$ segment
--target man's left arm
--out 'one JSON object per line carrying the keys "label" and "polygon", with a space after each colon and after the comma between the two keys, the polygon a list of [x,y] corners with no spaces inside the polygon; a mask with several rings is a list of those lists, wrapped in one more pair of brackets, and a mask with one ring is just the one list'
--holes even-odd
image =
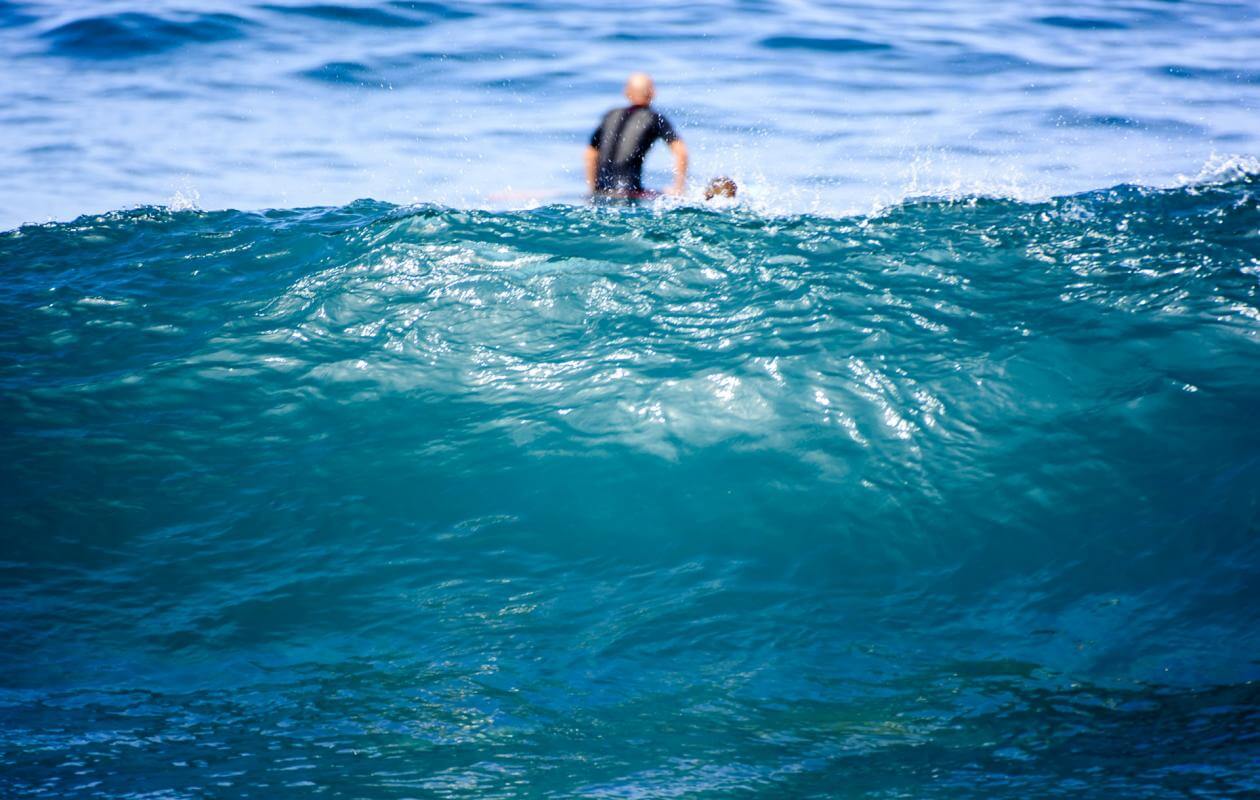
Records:
{"label": "man's left arm", "polygon": [[687,148],[682,139],[676,138],[668,144],[674,157],[675,165],[674,169],[675,177],[675,182],[670,194],[680,195],[684,192],[687,175],[689,158]]}
{"label": "man's left arm", "polygon": [[657,128],[656,133],[668,144],[673,155],[675,164],[674,168],[675,182],[668,194],[679,195],[684,193],[688,167],[688,152],[685,144],[667,118],[663,115],[658,113],[656,117]]}

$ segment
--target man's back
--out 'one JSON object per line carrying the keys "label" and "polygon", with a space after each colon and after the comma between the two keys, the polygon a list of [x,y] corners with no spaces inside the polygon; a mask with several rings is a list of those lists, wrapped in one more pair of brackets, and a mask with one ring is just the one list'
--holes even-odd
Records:
{"label": "man's back", "polygon": [[675,158],[675,182],[672,193],[681,194],[685,186],[688,159],[686,147],[669,121],[649,106],[655,92],[651,77],[643,73],[635,73],[628,80],[624,91],[631,106],[608,112],[592,136],[586,151],[586,174],[589,187],[595,194],[641,195],[645,193],[642,181],[643,161],[650,147],[659,139],[667,141]]}
{"label": "man's back", "polygon": [[597,150],[599,158],[595,189],[601,191],[643,192],[642,167],[647,152],[658,138],[670,144],[678,140],[675,130],[666,118],[645,104],[609,111],[591,138],[590,145]]}

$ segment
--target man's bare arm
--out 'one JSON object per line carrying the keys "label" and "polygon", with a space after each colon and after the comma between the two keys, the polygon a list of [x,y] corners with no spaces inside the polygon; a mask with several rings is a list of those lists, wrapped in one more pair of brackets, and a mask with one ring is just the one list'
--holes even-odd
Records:
{"label": "man's bare arm", "polygon": [[688,152],[685,144],[680,138],[670,143],[670,148],[674,156],[675,164],[675,181],[671,193],[675,195],[681,195],[685,189],[688,167]]}
{"label": "man's bare arm", "polygon": [[597,148],[590,146],[589,145],[585,152],[585,164],[586,178],[589,191],[594,193],[596,186],[597,167],[599,152]]}

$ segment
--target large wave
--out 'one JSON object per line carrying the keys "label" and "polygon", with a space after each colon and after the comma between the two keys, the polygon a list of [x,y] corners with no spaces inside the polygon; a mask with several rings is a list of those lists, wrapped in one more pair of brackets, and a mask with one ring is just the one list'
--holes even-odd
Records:
{"label": "large wave", "polygon": [[[38,758],[146,767],[155,789],[173,784],[142,736],[226,743],[224,752],[253,751],[280,735],[288,749],[358,783],[422,765],[410,784],[440,795],[503,786],[488,762],[526,770],[553,793],[720,792],[751,786],[798,795],[827,792],[840,764],[855,790],[897,787],[919,796],[1022,796],[1093,789],[1152,795],[1253,790],[1259,497],[1260,182],[1244,172],[1164,190],[1127,186],[1035,203],[986,198],[927,200],[842,219],[687,207],[549,208],[499,212],[379,204],[250,213],[137,209],[0,234],[0,360],[7,648],[25,657],[3,661],[5,786],[30,790],[44,774]],[[186,759],[204,776],[231,770],[231,762],[189,745]]]}

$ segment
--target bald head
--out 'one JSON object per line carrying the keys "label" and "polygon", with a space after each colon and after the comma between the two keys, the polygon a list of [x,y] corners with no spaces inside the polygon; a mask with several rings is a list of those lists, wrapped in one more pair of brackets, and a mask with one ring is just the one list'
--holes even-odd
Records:
{"label": "bald head", "polygon": [[648,105],[654,97],[654,84],[651,76],[643,72],[636,72],[629,77],[625,86],[625,95],[630,102],[635,105]]}

